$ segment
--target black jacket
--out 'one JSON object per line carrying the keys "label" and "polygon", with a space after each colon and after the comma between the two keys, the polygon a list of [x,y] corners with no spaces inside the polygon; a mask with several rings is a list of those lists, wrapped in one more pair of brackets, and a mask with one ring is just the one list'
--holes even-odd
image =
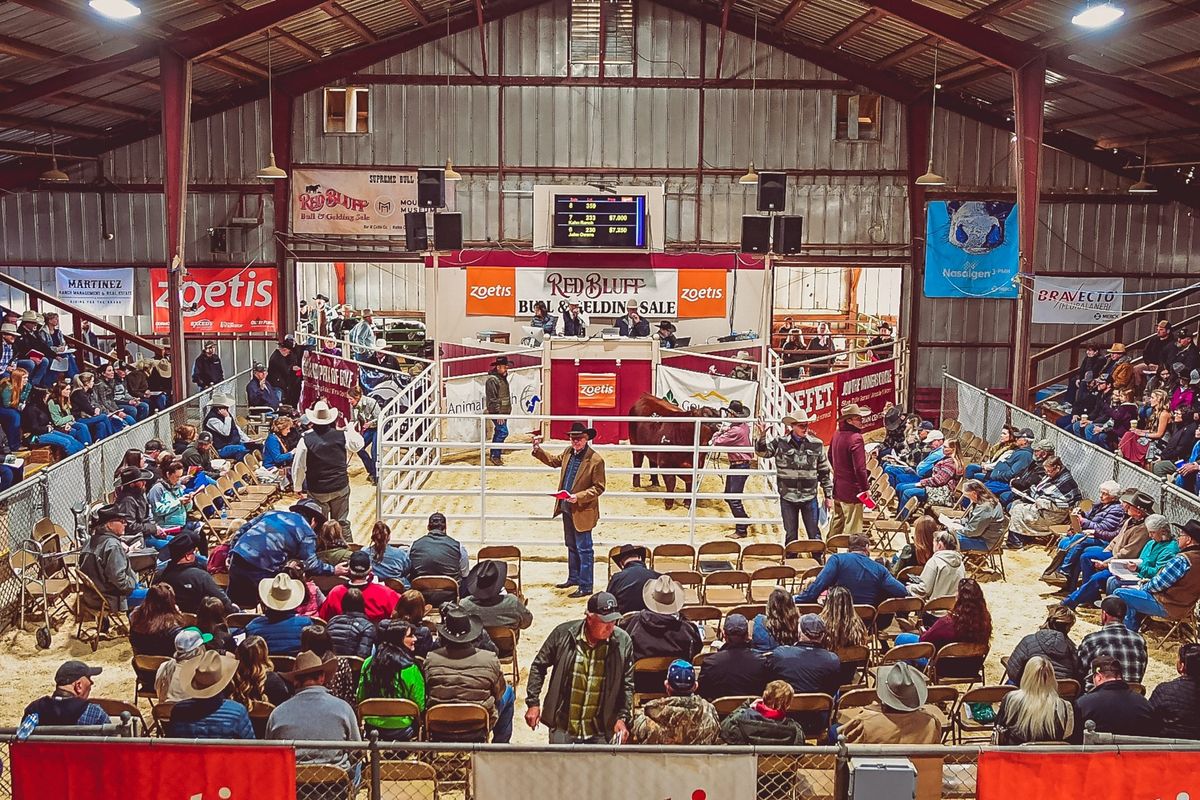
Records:
{"label": "black jacket", "polygon": [[797,645],[782,645],[764,656],[770,680],[780,679],[790,684],[797,693],[815,693],[836,694],[841,684],[841,660],[836,654],[818,645],[803,642]]}
{"label": "black jacket", "polygon": [[747,642],[736,644],[728,643],[718,652],[706,658],[700,671],[698,694],[708,700],[732,696],[760,696],[770,679],[765,660],[752,649]]}
{"label": "black jacket", "polygon": [[171,585],[175,592],[177,605],[182,612],[197,613],[204,600],[208,597],[215,597],[221,601],[227,614],[232,611],[233,605],[228,596],[207,571],[193,564],[182,565],[171,563],[155,576],[155,581]]}
{"label": "black jacket", "polygon": [[102,413],[96,404],[95,398],[92,392],[86,391],[80,387],[71,392],[70,396],[72,409],[74,416],[78,419],[84,419],[100,415]]}
{"label": "black jacket", "polygon": [[720,729],[720,734],[723,741],[731,745],[788,746],[799,746],[805,743],[804,732],[800,724],[788,718],[778,721],[767,719],[753,707],[756,701],[748,701],[723,720]]}
{"label": "black jacket", "polygon": [[35,334],[27,333],[22,333],[13,344],[14,357],[20,359],[29,358],[29,353],[39,353],[45,357],[53,358],[56,354],[50,346]]}
{"label": "black jacket", "polygon": [[298,384],[299,380],[294,371],[294,365],[291,356],[285,356],[277,349],[269,358],[267,366],[267,379],[270,384],[281,389],[286,395],[294,382]]}
{"label": "black jacket", "polygon": [[34,402],[27,402],[20,412],[20,427],[23,435],[30,436],[40,435],[49,432],[53,427],[48,410],[45,406]]}
{"label": "black jacket", "polygon": [[202,388],[207,388],[224,380],[223,367],[218,355],[209,356],[202,352],[197,356],[193,366],[192,377],[193,383]]}
{"label": "black jacket", "polygon": [[113,506],[126,517],[127,521],[125,532],[126,536],[135,535],[157,537],[158,528],[150,508],[146,493],[132,488],[118,490]]}
{"label": "black jacket", "polygon": [[1158,716],[1162,727],[1159,735],[1163,737],[1194,740],[1200,740],[1200,685],[1197,681],[1187,677],[1181,677],[1171,681],[1162,683],[1155,688],[1150,698],[1150,704]]}
{"label": "black jacket", "polygon": [[355,656],[365,658],[371,655],[376,633],[375,625],[361,612],[339,614],[329,621],[327,630],[336,654],[342,656]]}
{"label": "black jacket", "polygon": [[[569,709],[576,650],[576,639],[584,622],[578,620],[561,623],[548,636],[531,663],[526,684],[526,707],[542,707],[542,722],[550,728],[565,731]],[[632,642],[627,634],[618,628],[614,630],[608,644],[604,670],[604,678],[596,720],[601,733],[606,739],[618,719],[628,722],[632,712],[633,670]],[[547,671],[553,669],[543,704],[541,697]]]}
{"label": "black jacket", "polygon": [[1148,700],[1130,689],[1124,680],[1111,680],[1093,688],[1076,701],[1078,724],[1083,725],[1089,720],[1094,722],[1098,732],[1130,736],[1158,736],[1161,728],[1156,713]]}
{"label": "black jacket", "polygon": [[659,573],[647,567],[643,561],[628,562],[624,568],[612,575],[606,590],[617,598],[619,610],[623,613],[627,613],[645,610],[642,591],[645,583],[659,577]]}
{"label": "black jacket", "polygon": [[1010,656],[1006,669],[1007,677],[1018,686],[1027,661],[1034,656],[1041,656],[1049,660],[1058,679],[1081,679],[1081,670],[1078,662],[1076,645],[1064,634],[1056,630],[1042,629],[1029,634],[1022,638]]}
{"label": "black jacket", "polygon": [[675,657],[690,660],[698,654],[703,646],[699,631],[695,624],[674,614],[662,614],[644,610],[618,624],[633,640],[633,656],[634,660],[650,657]]}

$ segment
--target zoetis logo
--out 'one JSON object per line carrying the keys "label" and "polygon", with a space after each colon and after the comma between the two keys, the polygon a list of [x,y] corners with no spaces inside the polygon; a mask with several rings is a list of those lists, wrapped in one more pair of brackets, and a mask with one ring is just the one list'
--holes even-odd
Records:
{"label": "zoetis logo", "polygon": [[515,270],[511,268],[481,267],[468,267],[466,271],[466,315],[514,317],[516,313],[516,285]]}
{"label": "zoetis logo", "polygon": [[677,272],[678,294],[678,315],[679,319],[692,318],[722,318],[726,316],[726,272],[722,270],[703,270],[681,269]]}
{"label": "zoetis logo", "polygon": [[469,296],[481,300],[485,300],[494,297],[513,297],[513,286],[473,286],[469,291]]}
{"label": "zoetis logo", "polygon": [[679,294],[681,300],[689,302],[694,302],[705,299],[723,299],[724,295],[724,289],[715,287],[707,287],[703,288],[689,288],[681,290]]}
{"label": "zoetis logo", "polygon": [[601,395],[615,395],[615,385],[607,384],[581,384],[580,389],[580,395],[584,397],[591,397]]}
{"label": "zoetis logo", "polygon": [[579,382],[578,387],[577,404],[578,408],[616,408],[616,373],[580,373],[578,377]]}

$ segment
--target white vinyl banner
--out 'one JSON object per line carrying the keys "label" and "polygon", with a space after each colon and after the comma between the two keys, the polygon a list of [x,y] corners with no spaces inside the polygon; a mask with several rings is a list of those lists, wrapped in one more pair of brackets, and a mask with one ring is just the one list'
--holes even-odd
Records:
{"label": "white vinyl banner", "polygon": [[58,299],[96,316],[132,316],[134,312],[134,272],[133,268],[97,269],[55,268]]}
{"label": "white vinyl banner", "polygon": [[1032,323],[1080,324],[1097,324],[1117,318],[1123,313],[1123,297],[1125,282],[1123,278],[1086,278],[1044,277],[1034,276],[1032,312]]}
{"label": "white vinyl banner", "polygon": [[[448,378],[444,380],[445,398],[445,413],[460,415],[457,419],[444,420],[444,441],[478,442],[480,436],[479,421],[472,416],[485,413],[485,389],[486,375]],[[513,412],[509,420],[510,435],[517,432],[514,419],[542,412],[543,401],[541,387],[541,367],[527,367],[508,371],[508,378]],[[530,421],[526,427],[532,431],[537,424]],[[489,426],[486,436],[490,439],[491,431]]]}
{"label": "white vinyl banner", "polygon": [[[294,168],[291,177],[293,220],[293,233],[307,234],[346,235],[366,234],[403,235],[405,231],[405,213],[417,211],[417,171],[380,171],[365,169],[322,169]],[[454,182],[445,183],[447,207],[453,207]]]}
{"label": "white vinyl banner", "polygon": [[642,315],[654,320],[679,318],[678,272],[674,270],[653,270],[525,269],[516,269],[516,314],[518,318],[532,316],[534,303],[540,300],[546,301],[554,314],[558,314],[562,304],[571,297],[580,299],[585,312],[593,319],[616,318],[625,314],[627,300],[634,299],[639,301]]}
{"label": "white vinyl banner", "polygon": [[509,800],[514,797],[535,797],[539,800],[610,800],[614,798],[644,798],[648,800],[753,800],[756,792],[756,757],[749,754],[713,755],[641,752],[626,752],[620,749],[603,752],[525,752],[483,751],[473,754],[475,798],[479,800]]}
{"label": "white vinyl banner", "polygon": [[656,391],[657,395],[686,409],[698,407],[725,408],[735,399],[740,401],[751,410],[756,408],[758,383],[735,379],[730,377],[675,368],[659,365]]}

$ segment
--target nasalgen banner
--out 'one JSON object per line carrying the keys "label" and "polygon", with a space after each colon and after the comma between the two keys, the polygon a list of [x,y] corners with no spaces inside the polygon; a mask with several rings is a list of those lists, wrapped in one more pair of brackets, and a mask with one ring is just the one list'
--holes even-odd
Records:
{"label": "nasalgen banner", "polygon": [[[197,268],[189,270],[182,284],[183,325],[185,333],[212,334],[255,333],[274,333],[276,329],[277,280],[275,267],[248,266],[228,268]],[[168,333],[175,321],[170,318],[167,294],[167,270],[153,268],[150,272],[153,297],[153,323],[155,333]]]}
{"label": "nasalgen banner", "polygon": [[[364,234],[403,235],[405,231],[404,213],[417,211],[417,171],[294,168],[292,172],[292,231],[301,234],[348,235]],[[454,183],[449,181],[446,185],[446,200],[449,207],[453,207]]]}

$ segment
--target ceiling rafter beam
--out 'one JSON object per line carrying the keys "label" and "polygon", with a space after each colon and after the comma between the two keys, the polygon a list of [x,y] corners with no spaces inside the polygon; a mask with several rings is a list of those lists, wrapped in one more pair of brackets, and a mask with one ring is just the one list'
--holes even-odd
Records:
{"label": "ceiling rafter beam", "polygon": [[834,35],[824,42],[824,46],[828,48],[837,49],[851,38],[867,28],[883,16],[883,12],[877,9],[872,8],[851,22]]}
{"label": "ceiling rafter beam", "polygon": [[[1020,10],[1032,4],[1038,0],[993,0],[995,1],[963,18],[972,23],[983,23]],[[928,35],[893,52],[884,58],[876,62],[876,66],[882,69],[890,68],[934,47],[939,40],[936,36]]]}
{"label": "ceiling rafter beam", "polygon": [[403,0],[404,4],[422,25],[430,23],[431,19],[425,10],[417,0]]}
{"label": "ceiling rafter beam", "polygon": [[[1140,77],[1166,76],[1193,69],[1200,68],[1200,50],[1181,54],[1127,69],[1114,73],[1118,77],[1134,79]],[[1078,88],[1081,84],[1077,81],[1067,81],[1047,86],[1046,91],[1047,95],[1056,95],[1072,89]]]}
{"label": "ceiling rafter beam", "polygon": [[772,26],[776,32],[782,32],[811,0],[792,0],[775,19]]}
{"label": "ceiling rafter beam", "polygon": [[[1047,120],[1047,125],[1061,128],[1072,127],[1138,114],[1141,110],[1141,105],[1131,105],[1122,107],[1106,109],[1098,109],[1094,111]],[[1200,92],[1177,96],[1176,101],[1182,106],[1197,108],[1194,104],[1200,101]]]}
{"label": "ceiling rafter beam", "polygon": [[107,132],[102,129],[74,124],[42,119],[32,119],[18,115],[6,114],[0,114],[0,127],[39,133],[60,134],[81,138],[93,139],[105,136]]}
{"label": "ceiling rafter beam", "polygon": [[1159,144],[1200,138],[1200,127],[1194,127],[1165,132],[1149,133],[1142,135],[1132,135],[1097,139],[1096,146],[1105,149],[1118,149],[1139,147],[1145,144]]}
{"label": "ceiling rafter beam", "polygon": [[[131,119],[147,120],[153,116],[152,112],[132,106],[96,98],[70,93],[62,93],[46,98],[45,102],[58,106],[91,108]],[[0,79],[0,90],[7,91],[15,91],[22,88],[27,84],[5,79]]]}
{"label": "ceiling rafter beam", "polygon": [[[484,13],[483,0],[474,0],[474,8],[476,16],[476,26],[479,42],[483,75],[488,75],[488,63],[485,20]],[[601,53],[601,59],[603,59],[603,53]],[[603,30],[601,33],[603,37]]]}
{"label": "ceiling rafter beam", "polygon": [[721,8],[721,15],[720,20],[717,59],[714,75],[719,78],[722,73],[721,71],[725,49],[726,36],[728,29],[729,18],[732,5],[732,0],[723,0]]}
{"label": "ceiling rafter beam", "polygon": [[365,43],[369,44],[377,42],[379,37],[352,13],[339,4],[336,0],[330,0],[321,4],[321,9],[335,21],[356,35]]}

